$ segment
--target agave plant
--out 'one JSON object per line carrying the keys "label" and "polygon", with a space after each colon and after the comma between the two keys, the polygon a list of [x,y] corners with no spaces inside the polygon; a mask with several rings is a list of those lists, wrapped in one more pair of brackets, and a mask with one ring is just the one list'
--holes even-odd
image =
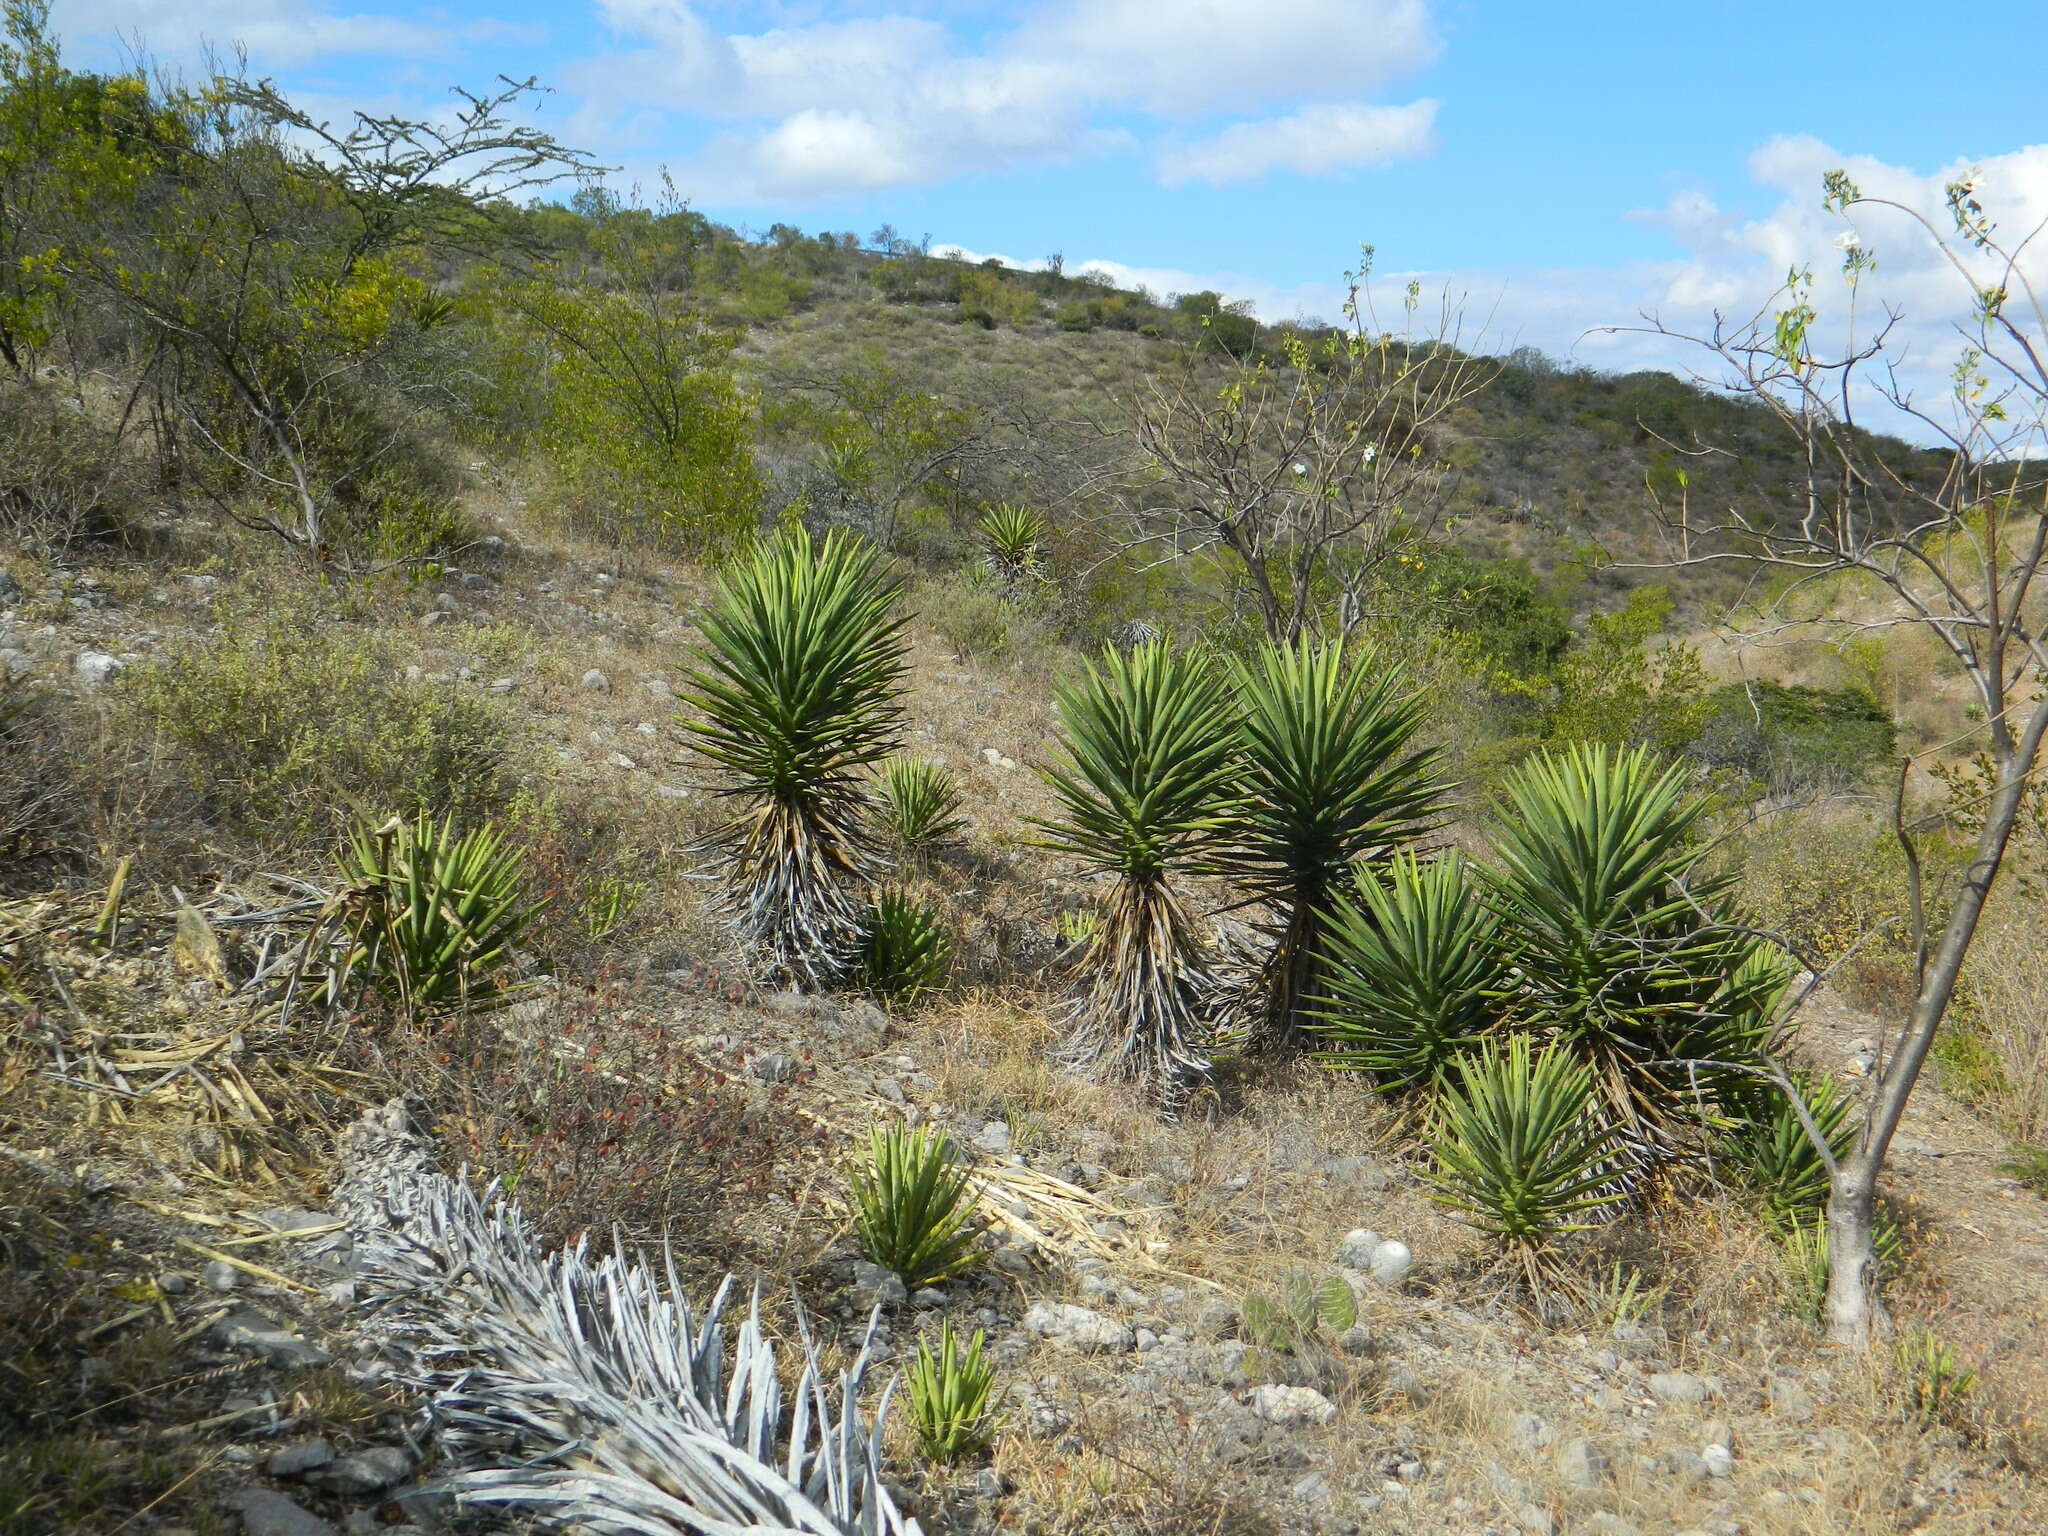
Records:
{"label": "agave plant", "polygon": [[945,1134],[893,1124],[872,1129],[866,1159],[852,1173],[851,1190],[856,1232],[874,1263],[897,1274],[907,1288],[916,1289],[956,1275],[972,1265],[984,1224],[978,1217],[971,1168],[955,1160],[953,1145]]}
{"label": "agave plant", "polygon": [[1196,1041],[1200,1004],[1209,986],[1189,917],[1169,878],[1176,869],[1196,868],[1226,830],[1236,744],[1228,691],[1200,657],[1152,641],[1122,655],[1112,650],[1053,694],[1064,733],[1064,761],[1041,772],[1061,805],[1058,819],[1036,820],[1042,845],[1068,854],[1090,870],[1113,878],[1101,921],[1078,961],[1076,994],[1067,1015],[1066,1059],[1096,1075],[1139,1083],[1169,1108],[1207,1066]]}
{"label": "agave plant", "polygon": [[853,975],[860,985],[886,1002],[905,1007],[942,983],[952,955],[952,937],[942,914],[934,907],[894,889],[882,892],[871,912]]}
{"label": "agave plant", "polygon": [[1464,1212],[1477,1228],[1491,1235],[1535,1287],[1555,1277],[1557,1270],[1550,1246],[1559,1235],[1592,1225],[1585,1217],[1610,1210],[1617,1198],[1613,1177],[1614,1139],[1595,1113],[1594,1080],[1587,1066],[1559,1048],[1536,1048],[1528,1036],[1516,1034],[1505,1042],[1489,1041],[1477,1054],[1459,1059],[1435,1106],[1430,1143],[1436,1166],[1432,1198]]}
{"label": "agave plant", "polygon": [[1435,772],[1436,751],[1410,747],[1425,714],[1421,700],[1405,695],[1402,673],[1362,653],[1348,658],[1341,643],[1266,645],[1253,660],[1233,667],[1241,717],[1246,788],[1227,863],[1252,896],[1272,909],[1274,946],[1267,977],[1266,1034],[1275,1044],[1296,1045],[1312,999],[1320,996],[1324,932],[1332,902],[1351,880],[1359,860],[1415,837],[1430,827],[1445,789]]}
{"label": "agave plant", "polygon": [[344,968],[386,993],[403,1011],[416,1015],[465,1007],[493,1007],[516,995],[508,975],[516,946],[546,901],[529,901],[524,853],[487,825],[457,834],[452,824],[422,815],[409,823],[395,818],[378,827],[358,826],[347,837],[338,860],[348,885],[340,915],[350,937]]}
{"label": "agave plant", "polygon": [[746,806],[715,838],[730,926],[772,979],[815,989],[843,975],[860,945],[868,892],[886,869],[868,818],[867,771],[894,751],[900,731],[904,621],[893,613],[899,584],[880,569],[873,546],[835,529],[816,545],[798,528],[780,535],[729,570],[703,620],[702,665],[688,674],[689,696],[701,715],[684,721],[702,753],[732,778],[722,791]]}
{"label": "agave plant", "polygon": [[[1765,1213],[1776,1220],[1800,1219],[1824,1209],[1830,1187],[1827,1166],[1788,1095],[1775,1083],[1758,1085],[1728,1094],[1729,1122],[1721,1137],[1722,1158],[1761,1199]],[[1791,1073],[1790,1080],[1816,1130],[1820,1132],[1834,1158],[1846,1156],[1857,1134],[1853,1100],[1829,1074]]]}
{"label": "agave plant", "polygon": [[996,1366],[984,1356],[985,1335],[978,1329],[963,1347],[950,1319],[941,1325],[938,1350],[922,1339],[905,1376],[912,1421],[925,1456],[934,1461],[952,1464],[985,1451],[993,1438],[994,1418],[992,1398]]}
{"label": "agave plant", "polygon": [[1398,1089],[1437,1082],[1460,1053],[1467,1051],[1496,1023],[1504,970],[1495,941],[1495,920],[1455,849],[1429,861],[1410,853],[1397,854],[1381,871],[1363,870],[1358,876],[1355,902],[1340,897],[1331,915],[1326,949],[1327,991],[1308,1027],[1322,1042],[1314,1058],[1327,1067],[1371,1071],[1386,1087]]}
{"label": "agave plant", "polygon": [[1023,582],[1036,575],[1040,565],[1042,545],[1048,531],[1046,520],[1036,509],[1003,503],[992,508],[978,521],[977,528],[984,542],[989,573],[1005,585]]}
{"label": "agave plant", "polygon": [[878,779],[883,819],[897,844],[906,851],[921,852],[956,842],[966,827],[958,814],[960,803],[959,792],[951,774],[942,764],[928,760],[897,757],[887,763]]}
{"label": "agave plant", "polygon": [[1667,1154],[1691,1127],[1704,1123],[1716,1096],[1745,1078],[1741,1067],[1756,1060],[1770,1030],[1770,1005],[1783,986],[1784,972],[1738,922],[1727,898],[1733,876],[1710,876],[1696,869],[1694,839],[1705,805],[1685,794],[1678,768],[1660,770],[1645,751],[1580,746],[1530,760],[1510,780],[1494,846],[1499,866],[1489,885],[1503,954],[1514,970],[1505,1003],[1524,1025],[1546,1035],[1590,1070],[1606,1122],[1622,1134],[1639,1169]]}

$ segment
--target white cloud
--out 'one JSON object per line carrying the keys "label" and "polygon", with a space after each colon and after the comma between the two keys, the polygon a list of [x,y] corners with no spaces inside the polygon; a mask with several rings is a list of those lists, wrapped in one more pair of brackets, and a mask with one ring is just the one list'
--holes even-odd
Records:
{"label": "white cloud", "polygon": [[776,205],[840,190],[866,190],[1097,154],[1139,143],[1162,123],[1200,125],[1226,114],[1303,107],[1298,117],[1226,127],[1214,140],[1171,146],[1161,156],[1164,175],[1240,179],[1283,166],[1319,175],[1426,150],[1430,104],[1380,109],[1362,101],[1368,93],[1427,64],[1436,51],[1426,0],[1038,0],[1009,27],[969,41],[935,20],[903,14],[797,24],[747,34],[722,32],[687,0],[599,0],[600,14],[625,47],[575,66],[571,81],[624,122],[645,108],[734,123],[678,172],[705,199]]}
{"label": "white cloud", "polygon": [[1279,169],[1316,177],[1425,155],[1437,148],[1433,130],[1437,102],[1427,98],[1402,107],[1374,106],[1360,103],[1315,105],[1288,116],[1231,125],[1209,138],[1162,149],[1156,159],[1160,179],[1169,187],[1197,179],[1213,185],[1257,179]]}

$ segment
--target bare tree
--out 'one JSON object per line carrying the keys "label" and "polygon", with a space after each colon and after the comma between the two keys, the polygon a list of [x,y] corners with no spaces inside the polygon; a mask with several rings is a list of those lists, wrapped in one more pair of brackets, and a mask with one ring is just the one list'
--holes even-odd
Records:
{"label": "bare tree", "polygon": [[1368,245],[1360,269],[1346,274],[1345,323],[1314,342],[1295,330],[1281,333],[1277,359],[1261,355],[1230,365],[1219,381],[1212,348],[1192,347],[1180,367],[1150,380],[1127,429],[1136,469],[1111,521],[1118,545],[1160,562],[1201,554],[1222,559],[1244,579],[1268,636],[1291,641],[1334,612],[1337,629],[1347,632],[1365,618],[1374,576],[1384,564],[1430,534],[1439,516],[1452,473],[1443,456],[1447,429],[1459,405],[1491,382],[1498,365],[1464,348],[1462,311],[1447,296],[1430,326],[1418,328],[1419,286],[1407,285],[1401,331],[1381,330],[1366,288],[1373,252]]}
{"label": "bare tree", "polygon": [[[1965,679],[1983,720],[1983,743],[1991,768],[1979,829],[1944,924],[1929,931],[1915,831],[1903,811],[1908,760],[1902,767],[1896,830],[1906,856],[1915,948],[1915,1002],[1883,1040],[1850,1149],[1837,1158],[1781,1070],[1776,1073],[1829,1172],[1827,1328],[1836,1341],[1861,1347],[1886,1328],[1875,1247],[1875,1197],[1889,1148],[1950,1005],[2048,734],[2048,657],[2038,583],[2048,552],[2048,487],[2038,457],[2048,440],[2048,320],[2022,263],[2041,226],[2009,240],[1987,218],[1969,178],[1946,188],[1950,230],[1898,201],[1867,197],[1839,170],[1824,181],[1828,209],[1886,208],[1904,216],[1962,286],[1971,305],[1948,395],[1940,409],[1922,406],[1897,377],[1899,311],[1888,307],[1870,336],[1856,335],[1855,289],[1875,260],[1853,229],[1842,237],[1849,294],[1847,339],[1838,354],[1815,355],[1811,270],[1800,270],[1746,322],[1716,321],[1710,336],[1684,338],[1706,348],[1722,376],[1709,379],[1764,405],[1804,449],[1804,501],[1795,517],[1732,509],[1701,527],[1684,517],[1687,547],[1713,550],[1673,562],[1759,561],[1781,574],[1764,623],[1773,634],[1795,626],[1916,627],[1934,636]],[[1944,446],[1936,462],[1863,429],[1859,409],[1899,411]],[[1848,594],[1882,599],[1882,612],[1842,613],[1839,603]],[[1788,1000],[1787,1021],[1819,978]]]}

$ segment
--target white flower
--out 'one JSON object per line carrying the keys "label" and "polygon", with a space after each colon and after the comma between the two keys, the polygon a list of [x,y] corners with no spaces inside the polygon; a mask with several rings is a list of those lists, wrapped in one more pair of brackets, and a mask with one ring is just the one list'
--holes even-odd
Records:
{"label": "white flower", "polygon": [[1307,472],[1307,466],[1301,462],[1296,462],[1293,466],[1293,472],[1298,476],[1304,476]]}
{"label": "white flower", "polygon": [[1844,232],[1835,237],[1833,243],[1836,249],[1846,252],[1855,250],[1861,246],[1862,240],[1861,234],[1852,229]]}
{"label": "white flower", "polygon": [[1363,449],[1363,458],[1365,462],[1369,463],[1376,459],[1378,450],[1377,445],[1367,444]]}

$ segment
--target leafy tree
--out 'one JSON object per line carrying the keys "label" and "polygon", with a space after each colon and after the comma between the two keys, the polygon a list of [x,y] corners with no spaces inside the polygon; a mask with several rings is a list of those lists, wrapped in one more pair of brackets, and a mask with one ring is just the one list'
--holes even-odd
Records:
{"label": "leafy tree", "polygon": [[1696,739],[1710,715],[1705,675],[1695,650],[1679,641],[1652,649],[1652,640],[1663,630],[1674,605],[1665,589],[1648,585],[1632,591],[1620,610],[1589,615],[1583,639],[1560,662],[1556,671],[1556,697],[1546,729],[1556,740],[1675,750]]}

